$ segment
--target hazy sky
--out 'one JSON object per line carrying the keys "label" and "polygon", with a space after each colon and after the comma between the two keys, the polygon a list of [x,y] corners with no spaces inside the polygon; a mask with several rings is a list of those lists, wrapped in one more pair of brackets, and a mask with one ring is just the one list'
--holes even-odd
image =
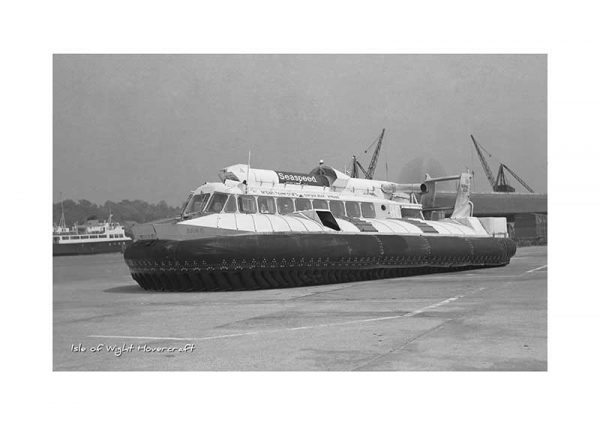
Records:
{"label": "hazy sky", "polygon": [[[248,150],[252,150],[252,167],[307,172],[322,160],[342,171],[354,152],[366,168],[371,155],[363,153],[385,126],[387,130],[375,178],[384,178],[387,160],[390,179],[420,179],[419,175],[439,165],[448,173],[455,173],[471,166],[475,171],[475,190],[491,191],[469,137],[472,133],[494,157],[489,162],[495,175],[501,159],[538,192],[547,192],[547,60],[545,55],[58,55],[54,57],[54,135],[54,200],[63,192],[64,197],[102,203],[107,200],[140,199],[151,202],[162,200],[178,206],[190,190],[207,181],[217,181],[217,171],[224,166],[247,162]],[[523,190],[510,176],[511,185]]]}

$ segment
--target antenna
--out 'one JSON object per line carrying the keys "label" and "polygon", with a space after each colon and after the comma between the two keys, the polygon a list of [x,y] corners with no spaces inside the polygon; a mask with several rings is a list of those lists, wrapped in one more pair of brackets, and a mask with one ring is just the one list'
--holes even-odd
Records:
{"label": "antenna", "polygon": [[246,187],[245,191],[248,192],[249,174],[250,170],[251,154],[251,150],[249,150],[248,158],[247,171]]}
{"label": "antenna", "polygon": [[61,218],[59,223],[59,227],[64,228],[66,227],[64,212],[64,210],[62,192],[60,192],[61,208]]}
{"label": "antenna", "polygon": [[389,181],[388,170],[388,161],[387,148],[385,151],[385,163],[386,177],[386,181]]}

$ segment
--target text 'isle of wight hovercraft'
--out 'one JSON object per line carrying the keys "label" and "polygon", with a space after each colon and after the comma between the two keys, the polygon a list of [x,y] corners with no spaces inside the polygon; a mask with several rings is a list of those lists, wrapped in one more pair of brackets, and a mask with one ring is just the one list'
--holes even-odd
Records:
{"label": "text 'isle of wight hovercraft'", "polygon": [[[219,171],[220,182],[204,184],[191,192],[179,218],[133,226],[134,242],[125,252],[124,257],[133,277],[143,289],[165,291],[211,291],[280,288],[389,278],[414,274],[450,271],[507,265],[517,249],[515,243],[507,237],[506,218],[472,218],[473,206],[469,199],[472,177],[471,173],[439,178],[427,178],[423,184],[404,184],[351,177],[326,165],[321,165],[308,173],[255,169],[239,163]],[[457,180],[457,196],[451,217],[438,220],[424,220],[423,205],[430,205],[435,196],[435,182]],[[421,196],[421,203],[417,202],[417,194]],[[424,208],[428,212],[435,208]]]}

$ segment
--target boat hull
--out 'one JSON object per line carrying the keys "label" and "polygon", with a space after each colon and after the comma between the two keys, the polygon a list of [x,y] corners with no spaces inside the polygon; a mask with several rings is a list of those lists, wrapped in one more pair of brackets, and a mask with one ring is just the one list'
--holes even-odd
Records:
{"label": "boat hull", "polygon": [[124,257],[134,279],[143,289],[165,291],[206,291],[262,289],[328,284],[403,276],[408,275],[501,266],[507,265],[517,249],[515,243],[507,238],[413,235],[277,233],[279,234],[246,234],[179,241],[169,240],[136,241],[125,252]]}
{"label": "boat hull", "polygon": [[107,253],[124,252],[128,244],[132,244],[130,242],[101,241],[103,242],[83,243],[73,243],[65,244],[53,243],[53,256],[64,256],[83,255],[87,255]]}

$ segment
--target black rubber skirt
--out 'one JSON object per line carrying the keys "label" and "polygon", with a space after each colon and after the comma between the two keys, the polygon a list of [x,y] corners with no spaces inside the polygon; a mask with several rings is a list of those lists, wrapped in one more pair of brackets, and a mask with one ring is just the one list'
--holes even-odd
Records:
{"label": "black rubber skirt", "polygon": [[513,240],[502,238],[481,238],[448,236],[296,233],[292,234],[250,234],[215,237],[184,241],[155,240],[134,242],[125,252],[124,256],[133,278],[143,289],[162,291],[215,291],[265,289],[327,284],[396,277],[409,275],[501,266],[508,264],[517,249]]}

